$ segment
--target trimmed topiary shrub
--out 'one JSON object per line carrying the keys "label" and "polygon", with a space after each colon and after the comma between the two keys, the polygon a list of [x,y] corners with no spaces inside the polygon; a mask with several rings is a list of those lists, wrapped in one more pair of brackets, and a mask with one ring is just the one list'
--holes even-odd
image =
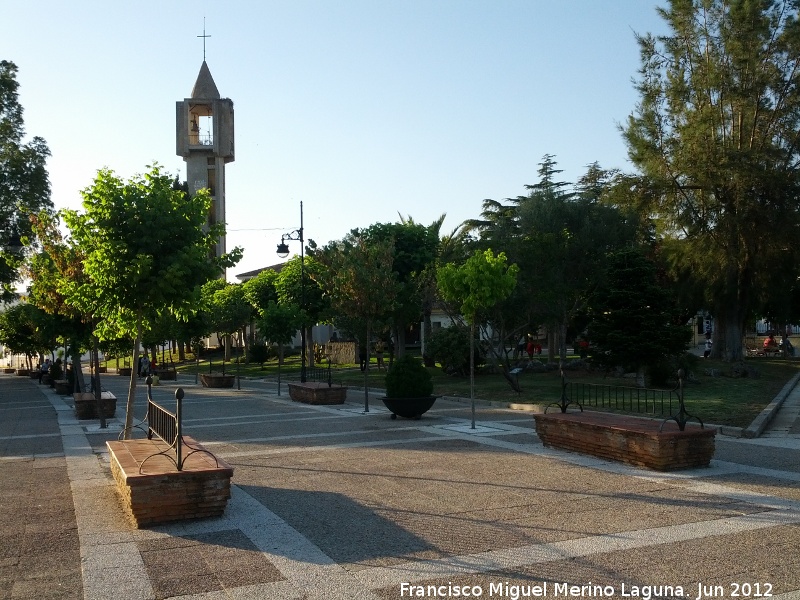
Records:
{"label": "trimmed topiary shrub", "polygon": [[417,358],[408,354],[405,354],[396,360],[386,375],[385,381],[387,398],[419,398],[431,396],[433,389],[433,382],[430,374]]}

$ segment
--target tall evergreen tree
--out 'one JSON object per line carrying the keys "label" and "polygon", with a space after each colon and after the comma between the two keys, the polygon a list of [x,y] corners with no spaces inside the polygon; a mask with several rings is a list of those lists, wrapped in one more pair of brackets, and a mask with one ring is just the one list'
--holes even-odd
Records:
{"label": "tall evergreen tree", "polygon": [[40,137],[34,137],[27,143],[23,143],[25,132],[22,108],[18,100],[17,66],[12,62],[1,60],[0,65],[0,284],[5,294],[10,293],[10,285],[19,279],[17,271],[22,255],[21,245],[32,233],[28,217],[45,209],[52,209],[49,179],[46,169],[46,160],[50,155],[46,142]]}
{"label": "tall evergreen tree", "polygon": [[638,36],[642,65],[637,86],[641,101],[623,129],[632,161],[641,170],[644,192],[635,199],[654,218],[675,270],[688,275],[703,292],[706,304],[716,318],[714,355],[731,361],[742,358],[744,321],[763,296],[784,291],[776,282],[795,280],[800,227],[797,198],[800,186],[800,28],[797,0],[670,0],[667,7],[657,10],[671,28],[668,36]]}

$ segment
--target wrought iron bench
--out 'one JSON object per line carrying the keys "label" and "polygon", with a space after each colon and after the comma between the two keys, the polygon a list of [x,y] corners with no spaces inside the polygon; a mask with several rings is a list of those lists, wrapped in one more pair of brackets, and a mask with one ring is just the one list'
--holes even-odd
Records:
{"label": "wrought iron bench", "polygon": [[[171,412],[154,401],[152,397],[152,377],[148,376],[146,380],[148,401],[146,415],[144,419],[133,426],[145,432],[149,441],[155,436],[169,446],[165,449],[154,453],[143,460],[139,468],[140,474],[145,462],[155,456],[163,455],[170,459],[178,470],[182,472],[186,458],[197,452],[203,452],[212,457],[219,467],[219,463],[215,455],[195,442],[188,442],[182,433],[182,401],[185,395],[184,389],[179,387],[175,392],[176,406],[175,413]],[[188,453],[184,455],[184,448],[190,449]],[[124,434],[124,429],[120,436]]]}

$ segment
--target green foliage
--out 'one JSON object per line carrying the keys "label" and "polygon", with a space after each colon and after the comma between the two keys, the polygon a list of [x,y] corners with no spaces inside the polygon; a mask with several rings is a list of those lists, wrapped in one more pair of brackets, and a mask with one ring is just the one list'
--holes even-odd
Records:
{"label": "green foliage", "polygon": [[228,258],[213,260],[210,255],[222,230],[219,224],[205,228],[211,198],[204,190],[192,197],[172,188],[172,180],[156,165],[147,173],[124,182],[108,169],[100,170],[92,186],[83,191],[84,212],[64,211],[63,215],[75,245],[82,250],[85,280],[67,282],[66,291],[70,303],[86,313],[100,318],[98,333],[101,339],[135,333],[138,320],[151,318],[164,309],[185,316],[193,311],[200,285],[219,275]]}
{"label": "green foliage", "polygon": [[330,300],[334,321],[338,314],[367,324],[387,315],[397,295],[399,288],[397,275],[392,269],[394,246],[391,241],[373,242],[355,231],[341,241],[332,242],[315,254],[315,258],[325,267],[319,274],[319,280],[325,293]]}
{"label": "green foliage", "polygon": [[262,369],[264,364],[269,359],[269,348],[265,343],[252,343],[249,349],[249,357],[250,361],[257,363]]}
{"label": "green foliage", "polygon": [[692,333],[687,326],[675,323],[678,312],[668,292],[658,284],[654,265],[636,249],[627,249],[612,254],[609,258],[609,265],[602,285],[595,294],[590,304],[592,320],[589,327],[592,361],[605,368],[621,367],[627,370],[637,371],[645,366],[657,369],[659,365],[684,353]]}
{"label": "green foliage", "polygon": [[50,367],[49,372],[49,376],[51,381],[62,379],[63,375],[63,371],[62,364],[60,360],[56,360]]}
{"label": "green foliage", "polygon": [[439,364],[445,373],[466,376],[469,372],[470,348],[469,332],[465,328],[455,325],[437,330],[426,344],[426,351],[433,360]]}
{"label": "green foliage", "polygon": [[222,284],[214,282],[203,287],[203,293],[211,293],[204,299],[204,305],[208,311],[209,323],[212,331],[225,335],[232,335],[247,325],[253,313],[253,308],[246,298],[243,284],[230,284],[223,281]]}
{"label": "green foliage", "polygon": [[301,262],[299,254],[286,262],[281,269],[275,280],[275,289],[277,293],[277,302],[285,304],[295,304],[303,307],[309,318],[309,323],[317,323],[325,314],[329,306],[329,300],[320,286],[321,270],[325,268],[312,256],[304,256],[303,269],[303,285],[301,289]]}
{"label": "green foliage", "polygon": [[735,361],[742,357],[743,324],[751,310],[784,292],[786,282],[797,281],[800,243],[800,216],[797,199],[800,188],[800,145],[796,142],[800,123],[800,96],[797,92],[797,74],[800,69],[800,28],[796,1],[782,0],[752,2],[715,0],[696,2],[672,0],[659,13],[670,27],[668,36],[638,36],[642,64],[637,87],[641,100],[623,130],[631,159],[643,175],[629,190],[627,202],[655,219],[659,234],[672,243],[664,244],[675,278],[689,281],[716,318],[715,342],[712,355]]}
{"label": "green foliage", "polygon": [[0,313],[0,343],[6,346],[15,354],[24,354],[29,356],[51,352],[56,346],[56,321],[54,316],[46,313],[37,307],[27,303],[20,303],[12,306]]}
{"label": "green foliage", "polygon": [[415,398],[428,397],[432,394],[433,386],[431,375],[416,357],[409,354],[404,354],[394,361],[385,378],[387,398]]}
{"label": "green foliage", "polygon": [[299,307],[294,304],[279,304],[273,301],[268,304],[263,312],[261,318],[257,321],[257,325],[259,333],[264,339],[277,344],[287,344],[291,341],[303,322],[303,315]]}
{"label": "green foliage", "polygon": [[481,311],[494,305],[507,297],[515,287],[518,270],[516,265],[506,266],[506,255],[502,252],[496,257],[490,249],[485,251],[477,251],[462,265],[458,266],[452,263],[447,264],[440,268],[437,277],[440,291],[444,299],[459,306],[460,313],[473,325]]}
{"label": "green foliage", "polygon": [[278,273],[270,268],[262,271],[252,278],[242,284],[245,297],[252,306],[257,314],[262,314],[270,302],[278,302],[278,293],[276,287],[276,281],[278,277]]}
{"label": "green foliage", "polygon": [[19,280],[18,270],[24,251],[21,246],[26,240],[30,242],[32,230],[28,217],[43,210],[51,210],[50,185],[46,167],[46,161],[50,153],[45,141],[37,136],[27,143],[23,143],[25,132],[22,108],[18,100],[17,65],[4,59],[0,63],[0,285],[6,300],[11,297],[10,285]]}
{"label": "green foliage", "polygon": [[655,364],[650,365],[647,370],[650,384],[657,387],[664,387],[668,385],[674,385],[677,377],[678,370],[682,368],[685,374],[696,373],[701,359],[695,354],[687,352],[677,357],[668,357]]}
{"label": "green foliage", "polygon": [[[100,170],[91,186],[82,191],[84,212],[62,211],[72,237],[72,246],[79,249],[82,259],[82,277],[63,279],[63,293],[67,303],[83,315],[90,315],[96,323],[95,332],[100,339],[114,339],[125,336],[134,337],[134,364],[137,360],[142,329],[147,330],[157,315],[168,312],[186,319],[195,312],[202,284],[222,274],[223,267],[232,266],[242,255],[238,247],[227,256],[212,258],[218,238],[224,231],[223,224],[208,225],[208,215],[212,201],[206,189],[193,196],[188,196],[181,190],[174,188],[172,179],[156,165],[143,175],[136,175],[125,183],[108,169]],[[128,392],[125,431],[129,436],[135,397],[136,378],[132,375]]]}

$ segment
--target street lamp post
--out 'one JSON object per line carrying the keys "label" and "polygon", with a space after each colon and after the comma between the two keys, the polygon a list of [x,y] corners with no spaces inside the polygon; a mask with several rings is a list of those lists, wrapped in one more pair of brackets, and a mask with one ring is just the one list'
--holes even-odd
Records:
{"label": "street lamp post", "polygon": [[304,244],[303,213],[303,204],[301,200],[300,205],[300,229],[281,236],[281,242],[277,248],[277,254],[282,258],[286,258],[290,252],[286,241],[299,241],[301,245],[300,257],[301,257],[300,281],[301,301],[300,306],[302,318],[301,325],[301,366],[300,379],[302,383],[306,383],[306,342],[305,319],[304,313],[305,305],[304,263]]}

